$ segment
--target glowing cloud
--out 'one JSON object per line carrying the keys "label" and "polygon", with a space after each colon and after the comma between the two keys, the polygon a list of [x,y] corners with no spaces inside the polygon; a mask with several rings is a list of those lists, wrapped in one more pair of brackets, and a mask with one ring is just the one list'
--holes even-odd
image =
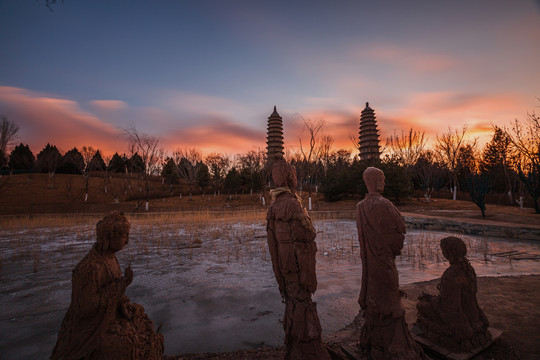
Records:
{"label": "glowing cloud", "polygon": [[90,102],[91,105],[101,109],[108,110],[120,110],[125,109],[128,107],[126,103],[120,100],[94,100]]}
{"label": "glowing cloud", "polygon": [[80,147],[86,145],[91,145],[100,149],[105,153],[117,151],[116,145],[121,137],[122,132],[110,124],[104,122],[93,115],[85,111],[75,102],[71,100],[61,99],[34,93],[23,89],[11,87],[0,87],[0,105],[8,119],[16,122],[20,128],[20,141],[29,144],[33,152],[37,153],[48,143],[54,144],[65,152],[74,147]]}
{"label": "glowing cloud", "polygon": [[177,148],[195,148],[199,150],[204,154],[212,152],[219,152],[231,154],[244,152],[265,147],[265,132],[262,130],[255,130],[224,119],[214,119],[206,124],[198,126],[193,126],[178,130],[165,137],[163,142],[167,149],[173,150]]}

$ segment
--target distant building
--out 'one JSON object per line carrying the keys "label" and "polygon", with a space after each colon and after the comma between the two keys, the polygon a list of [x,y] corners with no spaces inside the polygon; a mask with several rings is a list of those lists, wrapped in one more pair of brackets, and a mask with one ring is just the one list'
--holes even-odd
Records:
{"label": "distant building", "polygon": [[271,163],[275,154],[280,154],[284,155],[283,127],[283,123],[282,118],[278,113],[275,105],[273,112],[268,118],[267,139],[267,161]]}
{"label": "distant building", "polygon": [[361,161],[379,160],[380,158],[379,133],[375,116],[375,113],[373,109],[369,107],[369,103],[366,101],[366,106],[361,115],[359,131],[359,153]]}

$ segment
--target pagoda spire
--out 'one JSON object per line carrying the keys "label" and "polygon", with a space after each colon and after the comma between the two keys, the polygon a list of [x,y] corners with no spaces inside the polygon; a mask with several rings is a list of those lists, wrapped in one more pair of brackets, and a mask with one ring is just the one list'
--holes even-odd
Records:
{"label": "pagoda spire", "polygon": [[366,102],[366,106],[361,113],[361,116],[359,130],[359,145],[360,159],[361,161],[378,160],[380,159],[379,133],[374,110],[369,106],[369,102]]}
{"label": "pagoda spire", "polygon": [[267,161],[270,163],[276,154],[284,155],[283,127],[283,123],[282,118],[277,111],[276,106],[274,106],[273,113],[268,117],[267,138]]}

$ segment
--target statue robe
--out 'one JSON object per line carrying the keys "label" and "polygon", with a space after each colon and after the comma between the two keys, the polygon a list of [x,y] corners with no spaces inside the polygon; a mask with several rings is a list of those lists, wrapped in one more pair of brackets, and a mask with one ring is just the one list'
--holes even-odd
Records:
{"label": "statue robe", "polygon": [[325,360],[330,358],[321,338],[322,331],[315,304],[310,297],[317,287],[317,282],[315,269],[317,248],[315,242],[316,232],[307,213],[293,193],[285,188],[278,188],[284,191],[275,191],[276,197],[270,206],[267,215],[267,228],[268,244],[274,272],[279,289],[286,306],[283,322],[286,350],[285,359],[298,360]]}
{"label": "statue robe", "polygon": [[112,262],[114,266],[107,264],[106,259],[93,247],[86,256],[73,269],[71,303],[65,316],[58,334],[58,339],[51,356],[52,360],[105,359],[161,359],[163,355],[163,335],[154,332],[152,322],[144,312],[144,308],[138,304],[131,303],[125,295],[126,285],[122,277],[121,269],[115,257]]}
{"label": "statue robe", "polygon": [[369,193],[357,206],[356,211],[358,234],[361,252],[362,266],[362,282],[360,294],[358,301],[362,309],[365,322],[361,330],[360,345],[369,355],[373,359],[424,359],[425,355],[419,346],[413,340],[407,327],[404,316],[405,312],[401,302],[398,273],[395,264],[395,257],[400,255],[406,230],[405,224],[398,210],[391,202],[380,195]]}

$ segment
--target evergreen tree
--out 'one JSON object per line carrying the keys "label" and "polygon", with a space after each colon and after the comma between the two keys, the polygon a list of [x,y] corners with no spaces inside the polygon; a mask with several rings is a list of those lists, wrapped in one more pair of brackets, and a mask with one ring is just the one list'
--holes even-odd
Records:
{"label": "evergreen tree", "polygon": [[62,157],[58,169],[58,173],[69,174],[81,174],[84,169],[85,165],[84,163],[84,159],[82,155],[76,147],[65,153]]}
{"label": "evergreen tree", "polygon": [[89,163],[89,167],[88,171],[105,171],[106,169],[106,165],[99,150],[98,149],[92,158]]}
{"label": "evergreen tree", "polygon": [[472,174],[476,173],[477,165],[475,148],[474,144],[469,143],[461,147],[460,146],[457,162],[457,172],[458,180],[462,188],[466,188],[467,178]]}
{"label": "evergreen tree", "polygon": [[109,170],[112,172],[117,173],[121,173],[125,171],[126,162],[124,160],[118,153],[115,153],[112,157],[109,166]]}
{"label": "evergreen tree", "polygon": [[384,161],[379,165],[375,165],[383,171],[385,176],[385,185],[383,193],[384,196],[390,199],[397,204],[400,204],[402,200],[409,198],[412,194],[413,186],[409,171],[405,168],[401,166],[394,160],[390,159]]}
{"label": "evergreen tree", "polygon": [[479,168],[480,174],[489,174],[493,179],[493,191],[500,192],[507,192],[510,188],[510,181],[511,171],[508,166],[508,161],[510,150],[511,141],[508,135],[499,127],[495,126],[493,136],[490,142],[486,144],[482,152],[482,157],[479,163]]}
{"label": "evergreen tree", "polygon": [[35,164],[35,158],[33,154],[28,145],[24,145],[21,143],[16,146],[13,150],[10,155],[9,162],[9,168],[12,170],[18,171],[16,170],[30,171],[34,168]]}
{"label": "evergreen tree", "polygon": [[44,148],[37,156],[36,167],[38,172],[47,172],[52,173],[56,172],[60,160],[62,156],[56,146],[48,144]]}
{"label": "evergreen tree", "polygon": [[209,169],[207,165],[202,162],[200,162],[199,169],[197,176],[197,182],[198,186],[202,189],[204,189],[210,185],[210,181],[211,179]]}
{"label": "evergreen tree", "polygon": [[177,167],[173,159],[171,158],[167,158],[164,166],[163,167],[161,174],[165,179],[168,184],[177,184],[180,178]]}
{"label": "evergreen tree", "polygon": [[231,194],[232,193],[237,193],[242,190],[241,189],[241,179],[240,174],[234,166],[227,174],[225,178],[224,189],[227,193]]}
{"label": "evergreen tree", "polygon": [[132,173],[144,174],[145,170],[145,166],[144,162],[142,158],[138,153],[134,153],[132,157],[129,159],[128,164],[128,171]]}

